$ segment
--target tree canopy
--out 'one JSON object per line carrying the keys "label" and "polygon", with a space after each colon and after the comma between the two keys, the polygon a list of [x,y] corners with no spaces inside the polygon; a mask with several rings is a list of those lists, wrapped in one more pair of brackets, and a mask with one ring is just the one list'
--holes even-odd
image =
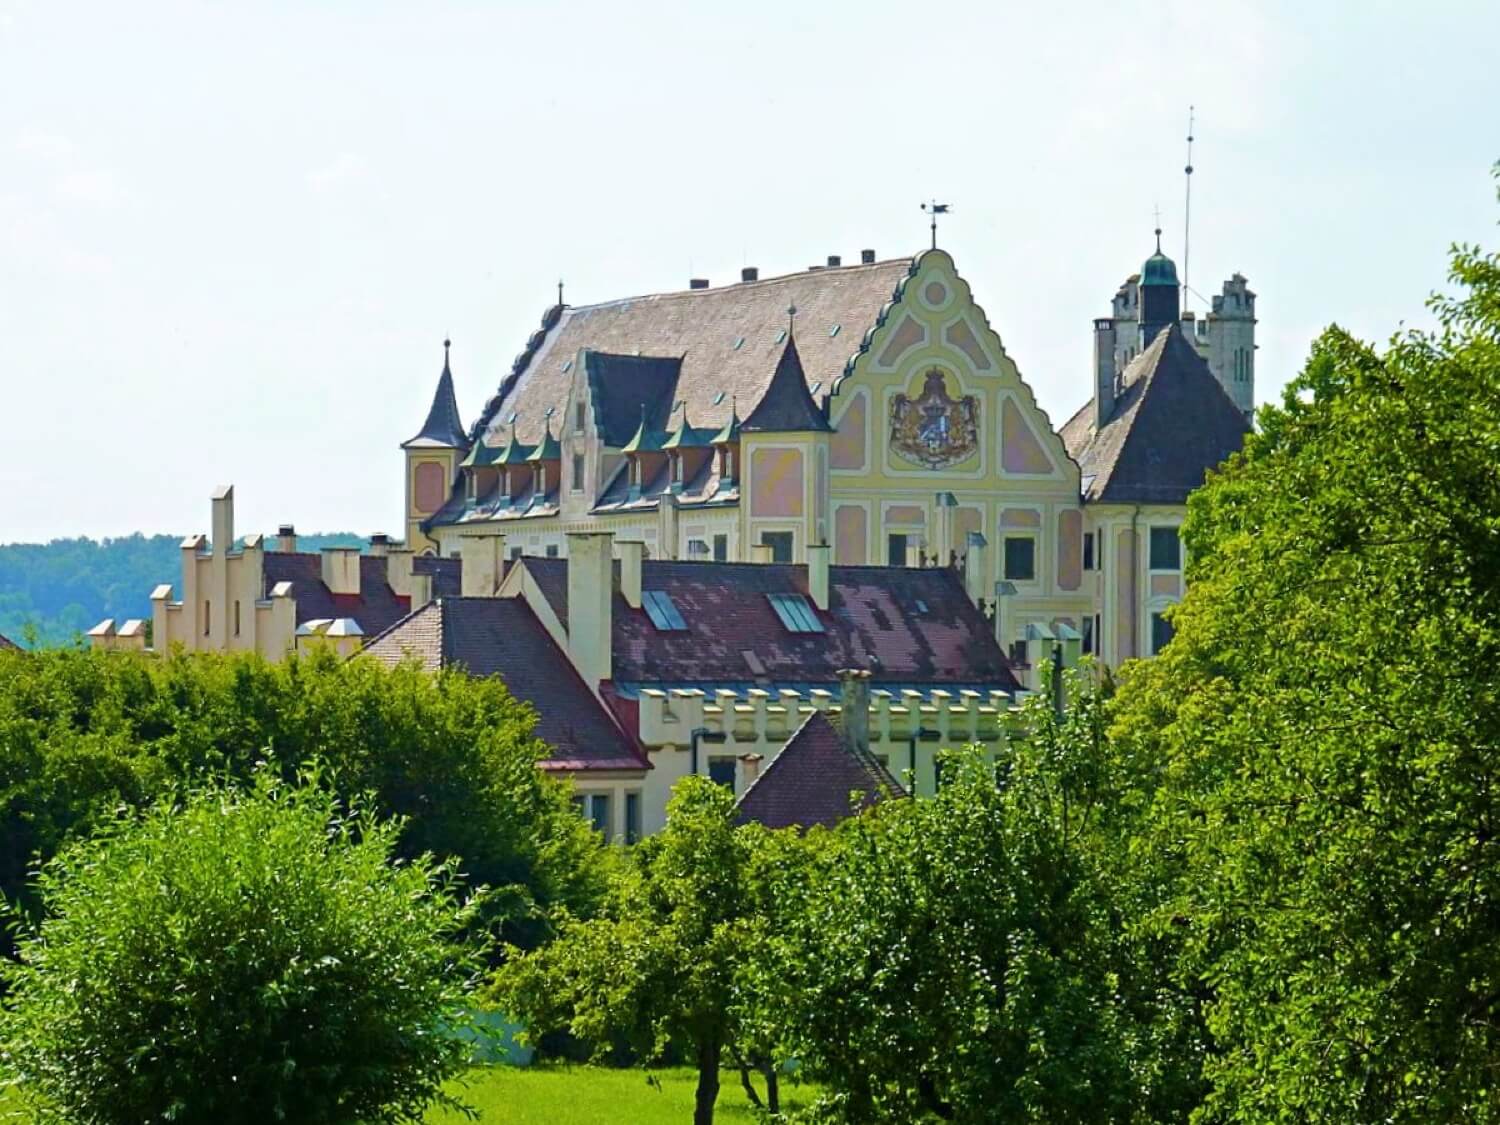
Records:
{"label": "tree canopy", "polygon": [[446,1080],[468,1061],[467,1046],[443,1025],[458,1018],[479,959],[458,942],[469,912],[449,866],[434,866],[426,857],[395,864],[400,826],[377,818],[364,800],[341,805],[323,790],[285,787],[261,769],[247,788],[194,790],[180,803],[166,797],[139,818],[124,810],[71,843],[43,867],[38,882],[45,918],[24,930],[17,963],[0,961],[0,976],[12,989],[0,1017],[0,1060],[28,1099],[35,1120],[111,1125],[180,1121],[243,1125],[271,1121],[317,1125],[420,1121]]}
{"label": "tree canopy", "polygon": [[1440,329],[1402,334],[1378,351],[1331,327],[1279,407],[1263,409],[1243,452],[1191,499],[1185,537],[1190,557],[1188,593],[1174,615],[1176,638],[1158,659],[1134,667],[1121,686],[1114,743],[1136,816],[1134,857],[1160,893],[1142,928],[1175,946],[1181,984],[1204,991],[1213,1048],[1206,1056],[1206,1120],[1491,1121],[1500,1116],[1493,1070],[1500,1046],[1500,806],[1500,680],[1500,258],[1460,247],[1452,260],[1459,296],[1434,302]]}

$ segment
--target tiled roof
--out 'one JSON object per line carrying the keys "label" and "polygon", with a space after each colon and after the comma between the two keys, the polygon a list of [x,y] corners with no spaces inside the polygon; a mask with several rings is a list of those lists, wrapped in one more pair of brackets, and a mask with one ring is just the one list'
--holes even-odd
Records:
{"label": "tiled roof", "polygon": [[420,446],[430,446],[462,448],[468,444],[456,399],[453,380],[447,357],[447,344],[445,340],[445,356],[444,365],[427,418],[419,432],[405,443],[403,447]]}
{"label": "tiled roof", "polygon": [[[368,555],[360,556],[360,594],[335,594],[323,583],[321,556],[313,552],[271,552],[264,555],[265,597],[277,583],[289,582],[296,606],[296,619],[298,626],[310,620],[353,618],[367,636],[373,636],[406,616],[410,610],[410,599],[395,593],[388,584],[385,558]],[[461,560],[419,556],[412,560],[414,573],[432,575],[434,597],[458,594],[461,587]]]}
{"label": "tiled roof", "polygon": [[[569,395],[573,367],[583,351],[662,362],[652,357],[681,357],[672,400],[683,400],[696,426],[720,427],[729,421],[732,397],[744,404],[758,404],[774,373],[786,336],[787,307],[796,305],[799,346],[806,380],[829,389],[915,266],[910,258],[876,263],[807,271],[753,282],[627,298],[594,305],[552,309],[482,415],[473,433],[487,432],[492,422],[505,423],[514,411],[520,439],[533,443],[541,437],[548,406],[560,412]],[[639,423],[639,396],[625,418],[626,440]]]}
{"label": "tiled roof", "polygon": [[[830,610],[816,613],[824,633],[790,633],[767,598],[768,593],[808,593],[805,565],[646,560],[643,564],[643,590],[667,590],[687,626],[683,631],[658,632],[643,609],[631,609],[617,591],[612,604],[613,638],[612,671],[615,682],[687,684],[764,682],[837,683],[841,668],[868,669],[872,684],[958,684],[1020,690],[994,637],[993,626],[968,598],[958,573],[948,568],[830,567]],[[567,623],[567,560],[527,558],[522,561],[562,622]]]}
{"label": "tiled roof", "polygon": [[788,337],[770,383],[754,409],[741,425],[742,432],[829,432],[832,428],[809,391],[795,339]]}
{"label": "tiled roof", "polygon": [[370,642],[364,652],[392,665],[411,655],[430,670],[459,665],[478,676],[499,675],[514,696],[533,706],[538,716],[536,734],[554,750],[543,766],[554,769],[645,769],[649,766],[598,699],[587,688],[522,598],[448,598],[428,604]]}
{"label": "tiled roof", "polygon": [[885,767],[867,751],[853,751],[845,745],[839,732],[823,713],[815,710],[737,801],[736,820],[740,823],[758,822],[771,828],[831,826],[882,799],[904,797],[904,792]]}
{"label": "tiled roof", "polygon": [[1104,428],[1095,430],[1092,398],[1063,427],[1060,434],[1071,457],[1079,466],[1086,500],[1094,502],[1181,504],[1204,480],[1205,473],[1239,449],[1250,425],[1210,372],[1205,361],[1175,323],[1162,331],[1124,371],[1123,389]]}

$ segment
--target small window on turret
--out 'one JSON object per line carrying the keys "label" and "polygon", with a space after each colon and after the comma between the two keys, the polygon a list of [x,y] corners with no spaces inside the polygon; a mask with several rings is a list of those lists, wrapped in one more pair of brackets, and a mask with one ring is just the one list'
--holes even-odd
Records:
{"label": "small window on turret", "polygon": [[575,404],[575,413],[574,432],[580,434],[584,431],[585,425],[585,411],[586,409],[584,401],[580,401]]}
{"label": "small window on turret", "polygon": [[577,453],[572,456],[572,467],[571,488],[573,492],[581,492],[584,488],[585,467],[583,454]]}

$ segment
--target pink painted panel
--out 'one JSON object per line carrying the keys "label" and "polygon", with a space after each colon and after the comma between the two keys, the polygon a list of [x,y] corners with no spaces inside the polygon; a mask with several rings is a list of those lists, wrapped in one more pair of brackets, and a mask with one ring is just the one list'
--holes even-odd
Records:
{"label": "pink painted panel", "polygon": [[1078,590],[1082,582],[1082,512],[1076,509],[1070,509],[1060,512],[1058,520],[1058,555],[1057,582],[1060,590]]}
{"label": "pink painted panel", "polygon": [[983,350],[966,320],[961,319],[948,326],[945,333],[948,342],[964,352],[978,370],[989,370],[992,365],[988,356]]}
{"label": "pink painted panel", "polygon": [[1135,656],[1132,643],[1132,628],[1136,609],[1132,595],[1137,581],[1135,533],[1125,529],[1119,533],[1117,540],[1117,564],[1115,570],[1117,587],[1115,632],[1117,653],[1120,661]]}
{"label": "pink painted panel", "polygon": [[925,525],[925,511],[922,507],[897,505],[885,509],[885,519],[888,524]]}
{"label": "pink painted panel", "polygon": [[803,513],[804,483],[804,468],[802,451],[793,449],[755,449],[752,454],[751,475],[751,515],[755,517],[800,517]]}
{"label": "pink painted panel", "polygon": [[926,330],[922,323],[907,315],[896,327],[887,345],[880,354],[879,361],[882,366],[891,367],[907,350],[926,340]]}
{"label": "pink painted panel", "polygon": [[418,513],[427,514],[437,511],[447,499],[447,481],[445,469],[439,462],[419,462],[414,471],[413,503]]}
{"label": "pink painted panel", "polygon": [[1001,526],[1007,528],[1041,528],[1041,515],[1033,509],[1023,509],[1009,508],[1002,511],[1000,522]]}
{"label": "pink painted panel", "polygon": [[1052,462],[1013,400],[1005,398],[1002,419],[1002,463],[1005,471],[1015,473],[1039,474],[1050,473],[1053,469]]}
{"label": "pink painted panel", "polygon": [[830,440],[831,464],[834,469],[861,469],[865,466],[867,439],[867,393],[858,392],[838,423],[837,429]]}
{"label": "pink painted panel", "polygon": [[839,506],[835,513],[835,563],[839,565],[864,565],[867,561],[868,515],[866,509],[860,506]]}
{"label": "pink painted panel", "polygon": [[1150,582],[1150,591],[1152,596],[1167,596],[1176,597],[1181,595],[1181,583],[1178,575],[1152,575]]}

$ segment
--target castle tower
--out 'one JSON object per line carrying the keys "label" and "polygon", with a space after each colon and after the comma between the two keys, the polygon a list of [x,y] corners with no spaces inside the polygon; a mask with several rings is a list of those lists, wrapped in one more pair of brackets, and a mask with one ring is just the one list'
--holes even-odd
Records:
{"label": "castle tower", "polygon": [[1206,329],[1202,334],[1206,339],[1205,356],[1211,371],[1234,403],[1248,418],[1252,416],[1254,407],[1255,293],[1250,291],[1243,275],[1236,273],[1223,284],[1221,294],[1213,296],[1211,309],[1206,318]]}
{"label": "castle tower", "polygon": [[401,445],[405,455],[405,508],[406,540],[409,548],[419,553],[437,553],[437,544],[421,530],[422,521],[439,510],[447,499],[458,468],[468,446],[457,403],[449,361],[450,340],[444,340],[444,364],[426,420],[417,434]]}

